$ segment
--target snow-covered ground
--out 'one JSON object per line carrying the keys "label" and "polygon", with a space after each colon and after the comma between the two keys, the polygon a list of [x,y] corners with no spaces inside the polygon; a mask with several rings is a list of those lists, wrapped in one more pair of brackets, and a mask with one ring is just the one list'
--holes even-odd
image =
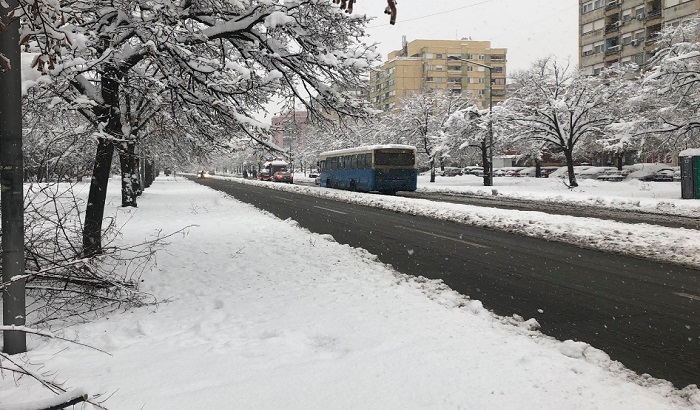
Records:
{"label": "snow-covered ground", "polygon": [[[365,251],[336,243],[331,236],[310,233],[291,220],[283,221],[223,194],[178,177],[160,177],[145,193],[136,209],[119,209],[117,181],[110,184],[108,212],[128,221],[119,242],[136,243],[190,226],[184,234],[171,237],[152,269],[143,276],[143,289],[162,301],[156,306],[141,308],[61,330],[61,335],[104,350],[107,354],[63,341],[30,336],[28,360],[35,372],[58,372],[54,379],[68,388],[81,388],[89,393],[111,396],[104,404],[109,409],[573,409],[700,409],[700,392],[694,385],[678,391],[669,383],[630,372],[601,351],[579,342],[554,340],[537,332],[535,319],[495,317],[479,301],[465,299],[437,282],[400,275]],[[596,222],[586,218],[556,218],[533,212],[503,211],[374,195],[357,194],[307,187],[245,181],[279,189],[291,189],[410,212],[426,212],[435,216],[515,230],[520,225],[526,234],[547,229],[553,235],[571,239],[586,236],[595,244],[605,234],[610,242],[623,241],[623,247],[641,243],[640,248],[664,245],[684,246],[686,262],[697,262],[700,234],[686,229],[677,238],[671,229]],[[40,400],[51,395],[27,377],[15,381],[6,371],[0,381],[0,409],[26,408],[17,403]],[[665,194],[668,185],[634,190],[641,208],[663,201],[675,203],[680,194]],[[498,179],[495,188],[501,193],[553,190],[551,196],[569,197],[569,189],[547,188],[543,179],[508,188]],[[443,189],[479,189],[478,184],[459,186],[457,177],[438,180]],[[580,193],[612,203],[606,194],[584,185]],[[625,185],[615,184],[613,189],[620,196]],[[563,233],[567,228],[577,233],[570,238]],[[437,189],[423,182],[420,189]],[[699,206],[692,199],[687,207]]]}

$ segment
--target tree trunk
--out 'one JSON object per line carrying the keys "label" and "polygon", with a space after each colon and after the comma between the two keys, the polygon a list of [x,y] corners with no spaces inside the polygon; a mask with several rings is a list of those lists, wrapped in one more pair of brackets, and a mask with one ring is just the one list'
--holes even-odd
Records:
{"label": "tree trunk", "polygon": [[430,170],[431,170],[430,175],[430,182],[433,183],[435,182],[435,176],[436,178],[435,171],[435,162],[432,158],[429,162]]}
{"label": "tree trunk", "polygon": [[623,166],[623,162],[624,154],[625,153],[619,152],[615,154],[616,165],[618,170],[621,171]]}
{"label": "tree trunk", "polygon": [[138,162],[135,151],[136,143],[135,139],[120,143],[119,157],[120,155],[121,179],[122,181],[121,188],[122,207],[137,207],[137,203],[136,199],[139,186],[138,179]]}
{"label": "tree trunk", "polygon": [[[24,211],[22,137],[21,82],[21,64],[19,40],[19,18],[8,21],[7,16],[10,10],[16,10],[19,3],[15,0],[0,2],[0,22],[5,29],[0,36],[0,54],[10,66],[0,73],[0,136],[0,189],[2,244],[2,281],[8,285],[2,287],[3,325],[25,326],[26,307],[25,302],[25,279],[11,281],[13,277],[23,275],[25,271],[24,242]],[[3,335],[3,352],[10,354],[26,352],[26,333],[20,331],[4,330]]]}
{"label": "tree trunk", "polygon": [[114,149],[113,139],[99,138],[88,199],[88,202],[85,213],[85,223],[83,229],[83,255],[87,257],[93,256],[102,252],[101,241],[102,234],[101,230],[106,200],[106,195]]}
{"label": "tree trunk", "polygon": [[150,187],[155,178],[154,169],[154,161],[146,157],[144,161],[145,173],[144,184],[144,188],[146,188]]}
{"label": "tree trunk", "polygon": [[537,158],[535,158],[535,176],[536,178],[540,178],[542,177],[541,166],[541,160],[540,160]]}
{"label": "tree trunk", "polygon": [[[102,236],[101,230],[106,200],[107,190],[114,151],[114,140],[109,137],[99,137],[89,194],[85,214],[85,222],[83,228],[83,255],[88,258],[102,252],[101,240]],[[120,135],[121,121],[119,110],[119,92],[118,73],[116,69],[108,66],[105,70],[101,82],[104,105],[98,108],[98,120],[105,125],[104,132],[112,137]]]}
{"label": "tree trunk", "polygon": [[567,164],[569,184],[569,188],[577,187],[578,185],[574,171],[573,159],[573,155],[572,151],[567,149],[564,152]]}
{"label": "tree trunk", "polygon": [[490,171],[489,167],[490,167],[488,154],[487,143],[485,137],[481,142],[481,149],[483,169],[484,172],[483,177],[483,186],[490,186]]}

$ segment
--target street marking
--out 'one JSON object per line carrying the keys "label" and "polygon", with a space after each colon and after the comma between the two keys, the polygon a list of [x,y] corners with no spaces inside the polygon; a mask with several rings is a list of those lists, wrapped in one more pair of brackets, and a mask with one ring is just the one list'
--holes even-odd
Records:
{"label": "street marking", "polygon": [[476,243],[459,239],[453,238],[424,231],[420,230],[397,225],[398,228],[400,228],[417,232],[425,234],[436,237],[463,243],[467,245],[476,247],[481,248],[489,248],[489,246]]}
{"label": "street marking", "polygon": [[313,206],[313,207],[321,209],[332,212],[345,215],[347,213],[331,209],[318,206]]}
{"label": "street marking", "polygon": [[673,293],[676,295],[694,300],[696,300],[700,301],[700,296],[684,293]]}
{"label": "street marking", "polygon": [[277,196],[276,198],[281,200],[284,201],[289,202],[293,202],[295,201],[290,199],[284,198]]}

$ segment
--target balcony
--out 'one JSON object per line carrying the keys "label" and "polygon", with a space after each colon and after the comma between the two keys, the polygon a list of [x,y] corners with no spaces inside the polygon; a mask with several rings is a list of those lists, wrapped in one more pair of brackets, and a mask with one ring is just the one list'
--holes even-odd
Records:
{"label": "balcony", "polygon": [[619,45],[612,45],[614,46],[610,46],[606,49],[605,54],[607,56],[619,53],[621,51],[622,47]]}
{"label": "balcony", "polygon": [[652,10],[652,11],[647,13],[646,18],[647,21],[658,19],[660,19],[662,15],[662,14],[661,10]]}
{"label": "balcony", "polygon": [[619,0],[612,0],[614,1],[610,1],[606,4],[605,9],[607,11],[615,9],[620,7],[621,3],[621,1]]}
{"label": "balcony", "polygon": [[609,34],[610,33],[619,31],[621,25],[620,23],[622,22],[618,21],[616,21],[612,23],[607,25],[605,28],[605,34]]}

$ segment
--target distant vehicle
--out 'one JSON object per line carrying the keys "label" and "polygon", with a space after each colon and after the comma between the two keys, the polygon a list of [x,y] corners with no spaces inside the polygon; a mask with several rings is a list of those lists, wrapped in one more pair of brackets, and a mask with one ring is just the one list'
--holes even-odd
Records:
{"label": "distant vehicle", "polygon": [[262,169],[257,175],[257,179],[261,181],[271,181],[271,175],[269,171],[269,170]]}
{"label": "distant vehicle", "polygon": [[[568,178],[568,166],[562,166],[557,169],[549,174],[549,177]],[[577,178],[583,170],[584,171],[592,167],[589,165],[580,165],[578,166],[574,166],[574,174]]]}
{"label": "distant vehicle", "polygon": [[580,171],[577,175],[577,179],[596,179],[605,172],[617,170],[615,167],[588,167],[587,169]]}
{"label": "distant vehicle", "polygon": [[464,167],[462,170],[462,171],[464,175],[474,174],[479,171],[482,171],[483,173],[483,167],[476,166],[472,166],[470,167]]}
{"label": "distant vehicle", "polygon": [[615,182],[619,182],[625,179],[629,175],[630,171],[628,170],[620,170],[614,169],[616,170],[611,170],[607,171],[602,174],[598,175],[597,180],[604,181]]}
{"label": "distant vehicle", "polygon": [[164,171],[165,176],[170,176],[171,172],[172,171],[168,168],[165,168]]}
{"label": "distant vehicle", "polygon": [[320,172],[320,186],[328,188],[342,189],[354,191],[387,193],[392,194],[398,191],[415,191],[417,187],[417,179],[418,171],[416,161],[416,148],[408,145],[374,145],[324,152],[319,155]]}
{"label": "distant vehicle", "polygon": [[442,171],[440,175],[443,176],[451,177],[460,175],[459,176],[463,175],[462,169],[461,168],[449,167],[445,167],[443,171]]}
{"label": "distant vehicle", "polygon": [[514,176],[521,177],[535,177],[536,175],[536,167],[528,167],[520,170],[516,171]]}
{"label": "distant vehicle", "polygon": [[494,169],[493,174],[494,177],[502,177],[506,175],[506,171],[505,171],[501,168],[496,168],[498,169]]}
{"label": "distant vehicle", "polygon": [[282,160],[274,160],[272,161],[268,161],[263,164],[261,170],[258,174],[257,178],[262,181],[272,181],[275,173],[283,171],[288,171],[288,163]]}
{"label": "distant vehicle", "polygon": [[273,176],[272,181],[275,182],[293,183],[293,174],[290,172],[286,170],[282,171],[274,172]]}
{"label": "distant vehicle", "polygon": [[541,177],[544,178],[548,178],[553,172],[557,171],[560,167],[556,166],[550,166],[546,167],[542,167],[541,170]]}
{"label": "distant vehicle", "polygon": [[505,174],[502,176],[511,177],[517,176],[519,171],[525,168],[526,167],[504,167],[499,169]]}
{"label": "distant vehicle", "polygon": [[626,179],[636,179],[642,181],[665,182],[673,181],[675,172],[678,168],[668,164],[649,163],[635,164],[629,167],[631,172]]}

